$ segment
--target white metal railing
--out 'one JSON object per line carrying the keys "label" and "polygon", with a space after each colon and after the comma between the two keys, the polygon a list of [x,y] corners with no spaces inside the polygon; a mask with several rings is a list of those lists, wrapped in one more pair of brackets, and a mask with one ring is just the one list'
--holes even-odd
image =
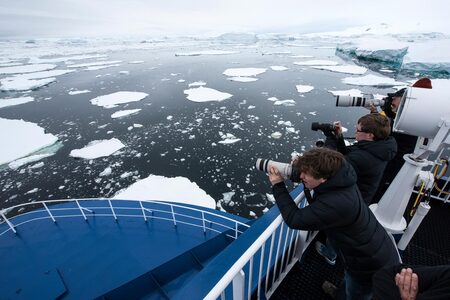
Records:
{"label": "white metal railing", "polygon": [[[305,231],[292,230],[287,227],[283,220],[281,215],[278,215],[268,227],[258,236],[254,242],[226,272],[222,277],[208,293],[203,299],[225,299],[227,294],[226,290],[231,288],[232,299],[251,299],[254,291],[256,292],[256,299],[262,299],[261,293],[264,293],[265,298],[269,298],[273,293],[289,271],[298,260],[312,239],[313,235]],[[306,203],[303,191],[295,200],[296,204],[303,207]],[[256,291],[253,283],[255,276],[254,272],[256,272],[257,280]]]}
{"label": "white metal railing", "polygon": [[[146,223],[148,219],[155,219],[171,221],[176,227],[178,223],[202,228],[203,232],[210,231],[220,233],[226,231],[231,231],[234,233],[230,237],[236,239],[249,225],[225,216],[212,212],[207,211],[170,202],[154,201],[130,200],[106,199],[100,198],[98,199],[91,198],[87,199],[71,199],[49,200],[17,205],[4,209],[0,210],[0,216],[2,220],[0,224],[4,223],[8,226],[0,232],[0,237],[9,231],[16,233],[20,226],[27,223],[45,219],[51,219],[55,224],[58,219],[82,217],[87,222],[89,217],[113,217],[116,221],[122,217],[127,217],[142,218]],[[126,201],[140,204],[135,207],[122,206]],[[74,204],[74,207],[65,207],[60,204]],[[86,204],[89,203],[97,206],[83,206],[82,203]],[[8,214],[14,214],[14,216],[8,218]],[[163,210],[160,208],[166,208],[169,210]],[[103,202],[105,206],[100,206]],[[212,228],[214,224],[217,228]],[[188,211],[189,213],[182,213]],[[160,214],[158,217],[156,213]]]}

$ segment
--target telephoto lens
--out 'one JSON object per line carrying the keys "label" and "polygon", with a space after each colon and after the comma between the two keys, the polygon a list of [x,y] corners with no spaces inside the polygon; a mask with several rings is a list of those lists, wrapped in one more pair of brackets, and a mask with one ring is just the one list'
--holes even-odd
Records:
{"label": "telephoto lens", "polygon": [[272,160],[259,158],[256,160],[255,167],[256,169],[262,171],[268,174],[271,167],[275,167],[280,173],[283,178],[291,180],[293,182],[300,182],[300,177],[298,173],[293,169],[291,164],[287,163],[277,162]]}
{"label": "telephoto lens", "polygon": [[320,131],[327,132],[334,131],[336,127],[335,124],[331,123],[325,123],[313,122],[311,125],[311,129],[315,131],[322,130]]}
{"label": "telephoto lens", "polygon": [[343,107],[368,107],[372,104],[375,106],[383,106],[384,104],[384,100],[376,99],[371,95],[366,95],[363,97],[356,97],[352,96],[348,95],[350,96],[336,96],[336,106]]}

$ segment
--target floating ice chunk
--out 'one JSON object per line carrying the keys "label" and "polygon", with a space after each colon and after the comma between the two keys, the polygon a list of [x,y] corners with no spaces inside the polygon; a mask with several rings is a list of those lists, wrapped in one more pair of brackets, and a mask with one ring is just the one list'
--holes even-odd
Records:
{"label": "floating ice chunk", "polygon": [[133,127],[137,128],[141,128],[144,126],[141,124],[135,124],[137,123],[133,124]]}
{"label": "floating ice chunk", "polygon": [[201,87],[184,90],[184,93],[188,95],[186,99],[196,102],[221,101],[225,100],[233,96],[232,95],[232,94],[221,92],[217,90],[211,88],[207,88],[200,86]]}
{"label": "floating ice chunk", "polygon": [[295,62],[293,63],[297,65],[308,66],[334,66],[339,64],[338,62],[327,60],[310,60],[308,61]]}
{"label": "floating ice chunk", "polygon": [[138,181],[134,183],[127,188],[116,193],[113,198],[116,199],[151,200],[155,200],[190,204],[215,209],[216,205],[215,200],[199,187],[195,182],[191,182],[188,178],[182,177],[172,177],[172,178],[154,175],[151,175],[146,178]]}
{"label": "floating ice chunk", "polygon": [[278,100],[278,98],[276,97],[270,97],[266,100],[270,101],[274,101],[273,102]]}
{"label": "floating ice chunk", "polygon": [[351,89],[347,90],[339,90],[335,91],[329,90],[327,91],[331,93],[335,96],[347,96],[358,97],[362,97],[363,95],[362,91],[361,91],[358,89]]}
{"label": "floating ice chunk", "polygon": [[240,52],[234,51],[216,50],[201,50],[203,51],[187,52],[175,53],[175,56],[191,56],[210,55],[222,55],[235,54]]}
{"label": "floating ice chunk", "polygon": [[119,74],[124,75],[129,75],[130,73],[130,72],[125,70],[123,71],[119,71]]}
{"label": "floating ice chunk", "polygon": [[241,140],[242,139],[237,138],[232,134],[230,133],[224,134],[220,132],[218,133],[221,135],[222,141],[220,141],[217,143],[224,144],[232,144],[237,142]]}
{"label": "floating ice chunk", "polygon": [[272,138],[277,139],[281,138],[282,137],[282,133],[277,131],[278,132],[273,132],[271,135]]}
{"label": "floating ice chunk", "polygon": [[104,176],[108,176],[111,175],[112,171],[112,168],[111,167],[107,167],[98,175],[102,177]]}
{"label": "floating ice chunk", "polygon": [[57,137],[49,133],[45,133],[44,129],[36,124],[20,120],[13,120],[0,118],[0,140],[2,141],[2,145],[0,148],[0,165],[13,161],[31,154],[41,149],[51,145],[57,142]]}
{"label": "floating ice chunk", "polygon": [[142,110],[140,109],[132,109],[128,110],[124,110],[118,111],[112,114],[111,117],[112,118],[120,118],[134,114],[135,114]]}
{"label": "floating ice chunk", "polygon": [[309,55],[294,55],[289,57],[296,58],[313,58],[313,56]]}
{"label": "floating ice chunk", "polygon": [[110,94],[101,96],[91,99],[90,102],[94,105],[102,106],[106,108],[113,108],[120,104],[139,101],[143,99],[149,95],[147,93],[139,92],[119,91],[121,92],[117,92]]}
{"label": "floating ice chunk", "polygon": [[75,149],[71,151],[69,155],[73,157],[88,159],[95,159],[100,157],[104,157],[108,156],[121,149],[125,146],[121,141],[115,138],[108,140],[96,140],[91,142],[86,146],[80,149]]}
{"label": "floating ice chunk", "polygon": [[16,74],[29,73],[42,71],[49,70],[56,68],[56,65],[50,64],[36,64],[32,65],[27,65],[13,66],[0,68],[0,74]]}
{"label": "floating ice chunk", "polygon": [[87,71],[91,71],[105,69],[107,68],[120,66],[120,64],[113,64],[111,65],[94,66],[93,66],[85,68],[84,70]]}
{"label": "floating ice chunk", "polygon": [[312,68],[324,70],[326,70],[339,73],[344,73],[357,75],[361,75],[367,72],[367,68],[358,66],[344,65],[346,66],[312,66]]}
{"label": "floating ice chunk", "polygon": [[289,68],[282,66],[271,66],[270,68],[275,71],[284,71],[289,69]]}
{"label": "floating ice chunk", "polygon": [[313,86],[307,85],[296,85],[296,88],[299,93],[307,93],[313,90],[314,88]]}
{"label": "floating ice chunk", "polygon": [[46,71],[30,73],[24,74],[16,75],[9,77],[3,78],[2,81],[11,81],[19,79],[27,79],[25,80],[34,79],[38,79],[54,77],[70,73],[75,72],[75,70],[49,70],[51,71]]}
{"label": "floating ice chunk", "polygon": [[295,105],[295,101],[290,99],[286,99],[288,100],[278,100],[274,102],[274,105],[279,106],[283,105],[284,106],[293,106]]}
{"label": "floating ice chunk", "polygon": [[79,55],[67,56],[52,58],[30,58],[29,62],[32,63],[56,63],[63,62],[67,63],[73,60],[80,60],[98,58],[106,58],[107,56],[108,55],[100,54],[96,54],[94,55]]}
{"label": "floating ice chunk", "polygon": [[291,54],[291,51],[273,51],[269,52],[263,52],[262,55],[284,55]]}
{"label": "floating ice chunk", "polygon": [[136,60],[134,61],[130,61],[129,64],[140,64],[146,62],[142,60]]}
{"label": "floating ice chunk", "polygon": [[5,91],[19,91],[34,90],[39,88],[50,84],[51,83],[56,81],[56,78],[50,78],[35,80],[21,79],[19,76],[17,79],[8,81],[4,80],[0,80],[1,85],[0,86],[0,90]]}
{"label": "floating ice chunk", "polygon": [[386,69],[380,69],[379,72],[388,73],[394,73],[395,71],[394,70]]}
{"label": "floating ice chunk", "polygon": [[32,97],[18,97],[18,98],[0,99],[0,109],[5,107],[18,105],[34,101],[34,98]]}
{"label": "floating ice chunk", "polygon": [[37,163],[33,165],[29,166],[29,169],[35,169],[40,168],[44,166],[44,162],[40,162],[38,163]]}
{"label": "floating ice chunk", "polygon": [[367,86],[390,87],[395,86],[406,85],[406,83],[395,81],[396,80],[388,77],[383,77],[370,74],[365,76],[359,77],[347,77],[342,79],[342,82],[346,84],[352,85]]}
{"label": "floating ice chunk", "polygon": [[122,62],[123,61],[118,60],[116,61],[99,61],[95,62],[78,64],[68,65],[69,68],[80,68],[97,66],[114,65],[116,65]]}
{"label": "floating ice chunk", "polygon": [[250,77],[231,77],[227,79],[231,81],[242,82],[253,82],[258,80],[258,78]]}
{"label": "floating ice chunk", "polygon": [[223,73],[224,75],[232,77],[246,77],[255,76],[264,73],[268,69],[264,68],[228,68],[230,69],[226,69]]}
{"label": "floating ice chunk", "polygon": [[314,112],[307,112],[311,115],[316,116],[317,115],[317,111],[312,111]]}
{"label": "floating ice chunk", "polygon": [[88,90],[71,90],[73,91],[69,91],[68,94],[71,95],[76,95],[80,94],[89,93],[92,91]]}
{"label": "floating ice chunk", "polygon": [[28,191],[24,194],[30,194],[35,193],[40,190],[38,188],[34,188],[34,189]]}
{"label": "floating ice chunk", "polygon": [[12,169],[17,169],[26,164],[37,161],[50,156],[54,155],[54,153],[48,153],[46,154],[38,154],[25,157],[14,161],[9,163],[8,166]]}
{"label": "floating ice chunk", "polygon": [[199,81],[191,83],[187,86],[190,87],[202,86],[206,85],[206,82],[202,81]]}

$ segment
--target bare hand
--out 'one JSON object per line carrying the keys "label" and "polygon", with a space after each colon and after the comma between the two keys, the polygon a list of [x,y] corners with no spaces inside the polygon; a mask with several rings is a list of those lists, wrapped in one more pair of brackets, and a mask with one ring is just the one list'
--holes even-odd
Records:
{"label": "bare hand", "polygon": [[403,268],[400,273],[396,274],[395,279],[396,284],[399,289],[400,295],[402,300],[415,300],[418,292],[418,278],[417,274],[413,273],[413,270],[410,268],[406,268],[408,269]]}
{"label": "bare hand", "polygon": [[370,108],[369,106],[370,113],[378,113],[378,109],[376,107],[371,100],[370,104]]}
{"label": "bare hand", "polygon": [[274,185],[280,182],[283,182],[284,180],[279,171],[274,167],[270,167],[268,175],[269,175],[269,179],[272,185]]}
{"label": "bare hand", "polygon": [[342,125],[340,121],[336,121],[335,123],[334,121],[335,128],[335,132],[336,136],[338,136],[342,135]]}

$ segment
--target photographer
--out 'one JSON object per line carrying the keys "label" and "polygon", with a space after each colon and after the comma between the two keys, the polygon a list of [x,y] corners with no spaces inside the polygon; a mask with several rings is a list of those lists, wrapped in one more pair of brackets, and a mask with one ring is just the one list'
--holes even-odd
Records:
{"label": "photographer", "polygon": [[[393,132],[392,129],[390,135],[396,140],[397,146],[397,152],[393,159],[388,163],[384,171],[383,175],[376,192],[371,202],[369,203],[377,203],[381,198],[405,162],[403,158],[405,154],[413,153],[417,142],[418,137],[398,132]],[[388,97],[385,99],[385,103],[380,114],[389,118],[391,127],[392,127],[399,106],[406,89],[404,88],[394,93],[388,93]],[[370,110],[372,114],[377,114],[377,108],[371,104]]]}
{"label": "photographer", "polygon": [[391,129],[389,119],[379,114],[369,114],[360,118],[357,123],[355,137],[357,143],[346,147],[342,133],[342,127],[340,122],[336,122],[334,132],[325,132],[326,137],[325,146],[329,148],[334,149],[345,155],[346,160],[351,163],[356,172],[357,178],[357,185],[366,204],[370,203],[380,183],[385,168],[388,162],[395,157],[397,148],[395,139],[389,135]]}
{"label": "photographer", "polygon": [[[368,207],[363,201],[361,195],[356,186],[356,175],[351,165],[346,161],[341,153],[327,148],[314,148],[306,152],[295,160],[292,166],[304,184],[304,191],[310,205],[303,208],[298,208],[285,186],[282,175],[274,166],[269,169],[269,179],[271,183],[274,197],[284,220],[290,228],[304,230],[323,230],[338,253],[345,265],[345,276],[335,295],[337,299],[371,299],[372,293],[372,280],[373,274],[383,267],[399,263],[399,258],[394,245],[385,230],[378,222]],[[311,190],[315,191],[311,197]]]}

